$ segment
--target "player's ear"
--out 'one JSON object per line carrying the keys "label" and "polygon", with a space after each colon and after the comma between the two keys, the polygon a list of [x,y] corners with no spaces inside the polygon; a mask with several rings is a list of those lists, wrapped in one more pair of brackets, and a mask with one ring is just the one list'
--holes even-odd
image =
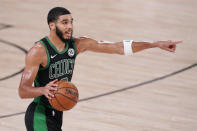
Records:
{"label": "player's ear", "polygon": [[50,22],[49,25],[50,30],[55,30],[56,29],[55,24],[54,22]]}

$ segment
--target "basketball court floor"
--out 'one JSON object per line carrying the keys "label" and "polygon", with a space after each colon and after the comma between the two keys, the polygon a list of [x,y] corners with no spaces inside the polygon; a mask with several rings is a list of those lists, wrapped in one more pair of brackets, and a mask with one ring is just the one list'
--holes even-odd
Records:
{"label": "basketball court floor", "polygon": [[74,36],[87,36],[97,40],[120,41],[126,39],[132,39],[136,41],[177,40],[183,40],[183,44],[179,44],[175,53],[170,53],[157,48],[153,49],[149,49],[135,54],[129,57],[118,55],[103,54],[88,52],[77,56],[74,73],[72,81],[78,88],[80,101],[71,111],[64,112],[63,127],[63,131],[196,131],[197,127],[197,45],[196,41],[197,33],[197,0],[90,0],[27,0],[1,0],[0,3],[0,102],[0,131],[25,131],[24,118],[24,113],[28,105],[33,99],[20,99],[18,95],[18,86],[20,81],[21,73],[24,67],[25,54],[35,43],[50,32],[46,20],[48,11],[55,6],[62,6],[69,9],[72,13],[74,20]]}

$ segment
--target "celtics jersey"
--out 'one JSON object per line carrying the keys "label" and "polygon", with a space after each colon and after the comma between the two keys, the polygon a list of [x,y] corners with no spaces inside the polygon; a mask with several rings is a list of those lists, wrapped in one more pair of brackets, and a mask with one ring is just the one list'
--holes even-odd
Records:
{"label": "celtics jersey", "polygon": [[[45,48],[48,60],[48,62],[46,66],[44,68],[41,64],[40,66],[36,77],[34,83],[35,87],[43,87],[51,81],[55,80],[56,79],[60,80],[71,81],[74,68],[75,59],[77,54],[77,52],[75,44],[73,39],[70,39],[68,43],[65,44],[65,48],[63,51],[59,52],[56,48],[51,42],[48,37],[44,37],[44,38],[40,40],[41,43]],[[40,96],[36,98],[35,97],[34,102],[41,102],[45,104],[49,105],[48,99],[44,96]]]}

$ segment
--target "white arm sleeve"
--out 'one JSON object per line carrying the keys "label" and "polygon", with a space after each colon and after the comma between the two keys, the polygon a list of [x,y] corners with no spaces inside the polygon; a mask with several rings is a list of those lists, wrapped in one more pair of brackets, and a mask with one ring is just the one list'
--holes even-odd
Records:
{"label": "white arm sleeve", "polygon": [[123,40],[124,48],[124,54],[127,56],[131,56],[133,53],[132,48],[132,44],[133,40]]}

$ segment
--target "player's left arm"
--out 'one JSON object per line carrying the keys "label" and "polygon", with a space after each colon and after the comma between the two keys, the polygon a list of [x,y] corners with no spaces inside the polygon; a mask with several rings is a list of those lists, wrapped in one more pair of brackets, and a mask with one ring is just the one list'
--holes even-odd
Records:
{"label": "player's left arm", "polygon": [[[122,42],[116,42],[112,43],[106,42],[99,42],[90,38],[84,38],[80,40],[78,46],[78,53],[80,53],[86,51],[90,51],[106,53],[115,54],[121,54],[121,55],[125,54],[124,45],[124,43]],[[165,41],[149,42],[137,42],[133,41],[130,47],[132,51],[132,53],[135,53],[146,49],[158,47],[163,50],[165,50],[171,52],[175,52],[176,48],[176,45],[182,42],[183,41],[175,41],[167,40],[169,41]]]}

